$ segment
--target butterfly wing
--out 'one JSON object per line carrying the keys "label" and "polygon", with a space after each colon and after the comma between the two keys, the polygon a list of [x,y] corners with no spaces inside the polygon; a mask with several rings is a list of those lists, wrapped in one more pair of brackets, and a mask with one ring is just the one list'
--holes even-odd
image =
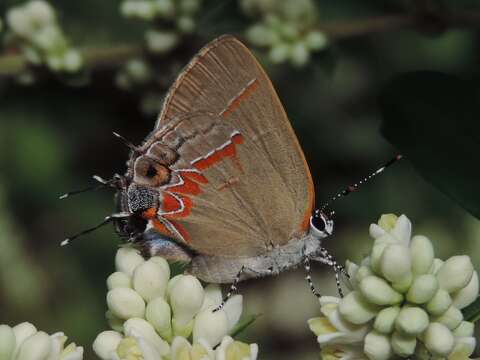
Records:
{"label": "butterfly wing", "polygon": [[248,49],[242,43],[230,36],[224,36],[205,46],[180,75],[169,92],[150,142],[156,139],[176,149],[181,160],[174,165],[172,169],[184,183],[186,177],[197,183],[200,190],[194,194],[182,188],[180,192],[170,184],[162,189],[165,193],[180,196],[184,207],[188,207],[188,214],[161,214],[160,218],[174,223],[179,237],[200,253],[229,256],[256,255],[275,245],[282,245],[294,237],[301,236],[308,228],[308,222],[313,206],[314,194],[311,176],[302,151],[278,97],[267,75]]}

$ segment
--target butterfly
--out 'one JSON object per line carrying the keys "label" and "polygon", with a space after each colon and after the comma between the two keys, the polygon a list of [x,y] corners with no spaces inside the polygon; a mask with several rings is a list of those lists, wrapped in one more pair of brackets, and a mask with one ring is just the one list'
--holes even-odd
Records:
{"label": "butterfly", "polygon": [[[131,150],[125,175],[117,175],[110,181],[98,180],[117,189],[116,200],[118,212],[105,220],[112,221],[118,234],[139,247],[145,257],[161,256],[171,261],[189,263],[187,271],[204,281],[212,283],[232,283],[232,292],[238,281],[277,274],[303,264],[309,273],[311,260],[333,265],[338,279],[338,272],[341,268],[322,246],[322,240],[332,234],[334,225],[331,214],[326,211],[327,204],[318,210],[314,210],[315,193],[311,175],[303,152],[272,84],[264,70],[246,46],[234,37],[226,35],[214,40],[203,48],[182,71],[168,92],[157,122],[153,130],[139,147],[129,144]],[[356,189],[356,184],[336,195],[333,200]],[[364,179],[364,181],[382,171],[388,164]],[[307,277],[312,291],[316,293],[308,272]]]}

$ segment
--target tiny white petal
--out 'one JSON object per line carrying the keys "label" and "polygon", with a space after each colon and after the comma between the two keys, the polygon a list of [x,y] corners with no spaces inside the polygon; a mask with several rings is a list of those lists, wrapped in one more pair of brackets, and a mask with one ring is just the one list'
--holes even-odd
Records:
{"label": "tiny white petal", "polygon": [[[27,338],[33,335],[37,332],[37,330],[33,324],[27,322],[23,322],[13,327],[12,329],[14,333],[16,340],[16,345],[15,354],[17,354],[20,346],[25,340]],[[15,359],[16,355],[14,355]]]}
{"label": "tiny white petal", "polygon": [[136,338],[140,337],[146,339],[150,344],[154,346],[161,356],[164,356],[168,354],[170,350],[169,344],[158,335],[153,327],[150,323],[145,320],[141,318],[132,318],[127,320],[124,324],[124,332],[126,336],[134,337]]}
{"label": "tiny white petal", "polygon": [[397,238],[400,242],[406,246],[408,246],[410,241],[411,236],[412,226],[410,221],[405,215],[401,215],[398,219],[394,227],[391,232],[391,234]]}
{"label": "tiny white petal", "polygon": [[380,237],[386,234],[386,231],[379,226],[379,225],[371,223],[369,230],[370,236],[374,238],[375,239]]}

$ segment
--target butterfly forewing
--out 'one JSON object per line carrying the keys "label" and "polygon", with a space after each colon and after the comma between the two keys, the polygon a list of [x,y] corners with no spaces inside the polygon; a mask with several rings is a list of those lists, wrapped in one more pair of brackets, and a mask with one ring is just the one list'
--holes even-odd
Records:
{"label": "butterfly forewing", "polygon": [[313,206],[313,187],[311,177],[304,156],[282,106],[266,74],[247,48],[235,38],[227,36],[214,41],[201,50],[181,74],[169,92],[155,130],[147,140],[144,147],[158,140],[177,150],[180,158],[171,168],[184,181],[186,177],[197,184],[188,189],[175,187],[171,183],[161,188],[171,203],[170,194],[180,199],[189,211],[168,215],[168,207],[159,212],[160,221],[173,223],[178,234],[176,238],[186,242],[194,249],[201,253],[228,256],[247,256],[259,254],[270,246],[283,244],[306,231]]}

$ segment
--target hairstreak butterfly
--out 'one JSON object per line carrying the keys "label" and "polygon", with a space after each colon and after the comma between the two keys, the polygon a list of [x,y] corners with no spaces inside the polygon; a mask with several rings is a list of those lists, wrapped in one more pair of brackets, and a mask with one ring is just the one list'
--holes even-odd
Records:
{"label": "hairstreak butterfly", "polygon": [[[116,200],[119,212],[107,218],[104,223],[113,221],[117,232],[123,237],[139,246],[146,257],[160,255],[169,260],[189,263],[188,271],[204,281],[216,283],[233,283],[232,291],[239,280],[277,274],[303,263],[309,272],[309,261],[319,261],[334,266],[337,276],[340,268],[321,245],[321,240],[333,233],[333,221],[325,206],[314,212],[314,189],[310,172],[303,153],[278,97],[267,75],[251,53],[241,42],[231,36],[223,36],[206,45],[183,70],[169,91],[154,129],[139,147],[127,143],[131,149],[125,176],[117,175],[110,181],[97,180],[117,189]],[[345,195],[357,188],[356,183],[333,198]],[[397,157],[362,181],[377,174],[400,157]],[[314,287],[307,274],[312,291]]]}

